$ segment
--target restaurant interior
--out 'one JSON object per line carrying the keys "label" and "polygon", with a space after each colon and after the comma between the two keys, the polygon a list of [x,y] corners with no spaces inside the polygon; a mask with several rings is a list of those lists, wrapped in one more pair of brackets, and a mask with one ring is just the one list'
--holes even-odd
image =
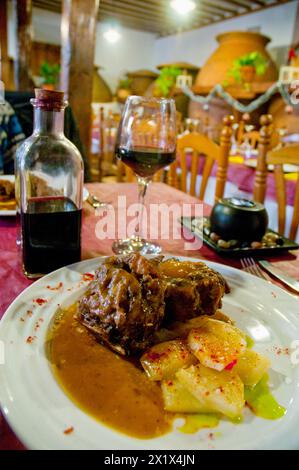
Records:
{"label": "restaurant interior", "polygon": [[299,0],[0,0],[0,450],[51,449],[121,449],[125,450],[176,449],[298,449],[299,399],[298,340],[299,330]]}

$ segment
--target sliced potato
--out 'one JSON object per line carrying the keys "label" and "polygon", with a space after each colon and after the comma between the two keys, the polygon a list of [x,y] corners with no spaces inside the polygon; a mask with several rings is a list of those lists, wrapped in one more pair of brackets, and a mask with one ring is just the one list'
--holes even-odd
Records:
{"label": "sliced potato", "polygon": [[179,381],[178,379],[172,379],[170,380],[166,380],[161,383],[162,392],[163,396],[165,410],[177,413],[205,413],[210,411],[207,407],[203,406]]}
{"label": "sliced potato", "polygon": [[219,412],[230,418],[235,418],[240,416],[244,405],[244,384],[236,373],[232,371],[225,371],[219,372],[205,367],[200,364],[193,365],[186,369],[181,369],[177,372],[176,376],[182,385],[200,402],[203,407],[213,412]]}
{"label": "sliced potato", "polygon": [[190,351],[187,346],[185,341],[179,339],[165,342],[155,345],[145,352],[141,358],[141,363],[148,377],[154,381],[159,381],[165,379],[171,379],[177,370],[183,367],[187,367],[198,362],[194,355]]}
{"label": "sliced potato", "polygon": [[234,326],[220,321],[209,318],[204,321],[202,325],[196,328],[191,330],[188,336],[188,345],[190,349],[202,365],[209,367],[218,371],[221,371],[227,367],[232,367],[242,353],[245,352],[247,343],[244,333]]}
{"label": "sliced potato", "polygon": [[201,327],[207,320],[212,319],[216,320],[233,325],[234,323],[229,317],[222,312],[218,310],[215,314],[211,316],[203,315],[190,319],[184,322],[175,322],[170,325],[168,329],[179,337],[187,337],[191,329]]}
{"label": "sliced potato", "polygon": [[234,372],[239,375],[244,385],[249,386],[255,386],[259,382],[270,367],[270,362],[268,358],[250,349],[246,349],[246,350],[239,358],[234,368]]}

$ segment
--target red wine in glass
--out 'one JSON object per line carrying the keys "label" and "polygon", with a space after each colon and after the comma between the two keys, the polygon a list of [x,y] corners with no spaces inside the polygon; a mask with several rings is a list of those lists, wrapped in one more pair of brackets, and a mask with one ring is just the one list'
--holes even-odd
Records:
{"label": "red wine in glass", "polygon": [[135,172],[138,176],[146,178],[151,177],[158,171],[163,168],[171,164],[175,159],[175,151],[169,152],[165,151],[154,148],[146,147],[135,147],[134,149],[130,149],[120,148],[117,149],[117,157],[121,160]]}
{"label": "red wine in glass", "polygon": [[116,144],[116,155],[122,162],[133,170],[137,177],[138,185],[139,201],[138,220],[134,235],[127,239],[117,241],[113,243],[113,251],[117,254],[125,254],[136,252],[143,254],[158,254],[161,250],[160,246],[144,239],[142,229],[144,202],[147,187],[155,173],[171,164],[175,160],[176,152],[176,110],[174,100],[162,98],[161,99],[130,96],[126,102],[119,127]]}

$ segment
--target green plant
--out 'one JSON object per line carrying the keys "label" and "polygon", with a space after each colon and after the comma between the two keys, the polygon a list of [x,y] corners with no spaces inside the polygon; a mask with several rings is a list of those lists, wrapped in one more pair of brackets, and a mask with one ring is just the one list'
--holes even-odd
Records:
{"label": "green plant", "polygon": [[242,78],[241,71],[242,67],[249,66],[254,67],[256,75],[261,76],[266,72],[268,65],[268,61],[261,53],[257,51],[252,52],[244,55],[240,57],[234,61],[233,66],[228,72],[228,76],[233,77],[236,82],[241,82]]}
{"label": "green plant", "polygon": [[41,64],[40,69],[40,73],[43,78],[44,85],[45,84],[51,84],[55,85],[57,82],[60,71],[60,65],[58,64],[54,64],[52,65],[47,62],[45,62]]}
{"label": "green plant", "polygon": [[182,74],[182,70],[179,68],[172,66],[168,66],[170,67],[166,67],[162,68],[161,72],[155,83],[155,87],[159,92],[161,96],[167,97],[174,86],[176,81],[177,76]]}
{"label": "green plant", "polygon": [[127,77],[123,77],[125,78],[121,78],[118,83],[118,89],[123,89],[130,90],[132,82],[132,79],[131,79]]}

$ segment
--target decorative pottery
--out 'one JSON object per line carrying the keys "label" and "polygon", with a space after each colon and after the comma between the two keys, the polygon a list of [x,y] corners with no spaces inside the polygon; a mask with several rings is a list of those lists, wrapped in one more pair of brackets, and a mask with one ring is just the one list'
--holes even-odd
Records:
{"label": "decorative pottery", "polygon": [[138,70],[130,72],[127,73],[127,77],[131,79],[131,90],[132,94],[140,96],[143,96],[153,81],[158,77],[158,73],[154,72],[150,70],[144,70]]}
{"label": "decorative pottery", "polygon": [[96,103],[97,102],[101,103],[110,102],[112,101],[112,93],[109,87],[105,81],[99,73],[99,71],[100,67],[94,65],[93,78],[92,98],[92,102]]}
{"label": "decorative pottery", "polygon": [[234,60],[253,51],[257,51],[263,54],[263,56],[269,60],[268,68],[263,76],[254,76],[254,82],[271,82],[276,80],[278,75],[277,68],[271,58],[266,49],[266,45],[270,42],[270,38],[259,33],[253,32],[233,31],[235,32],[228,32],[218,35],[216,38],[219,43],[218,47],[210,57],[198,73],[195,84],[196,87],[208,87],[212,89],[216,84],[226,82],[232,83],[234,79],[227,76],[228,70],[232,68]]}

